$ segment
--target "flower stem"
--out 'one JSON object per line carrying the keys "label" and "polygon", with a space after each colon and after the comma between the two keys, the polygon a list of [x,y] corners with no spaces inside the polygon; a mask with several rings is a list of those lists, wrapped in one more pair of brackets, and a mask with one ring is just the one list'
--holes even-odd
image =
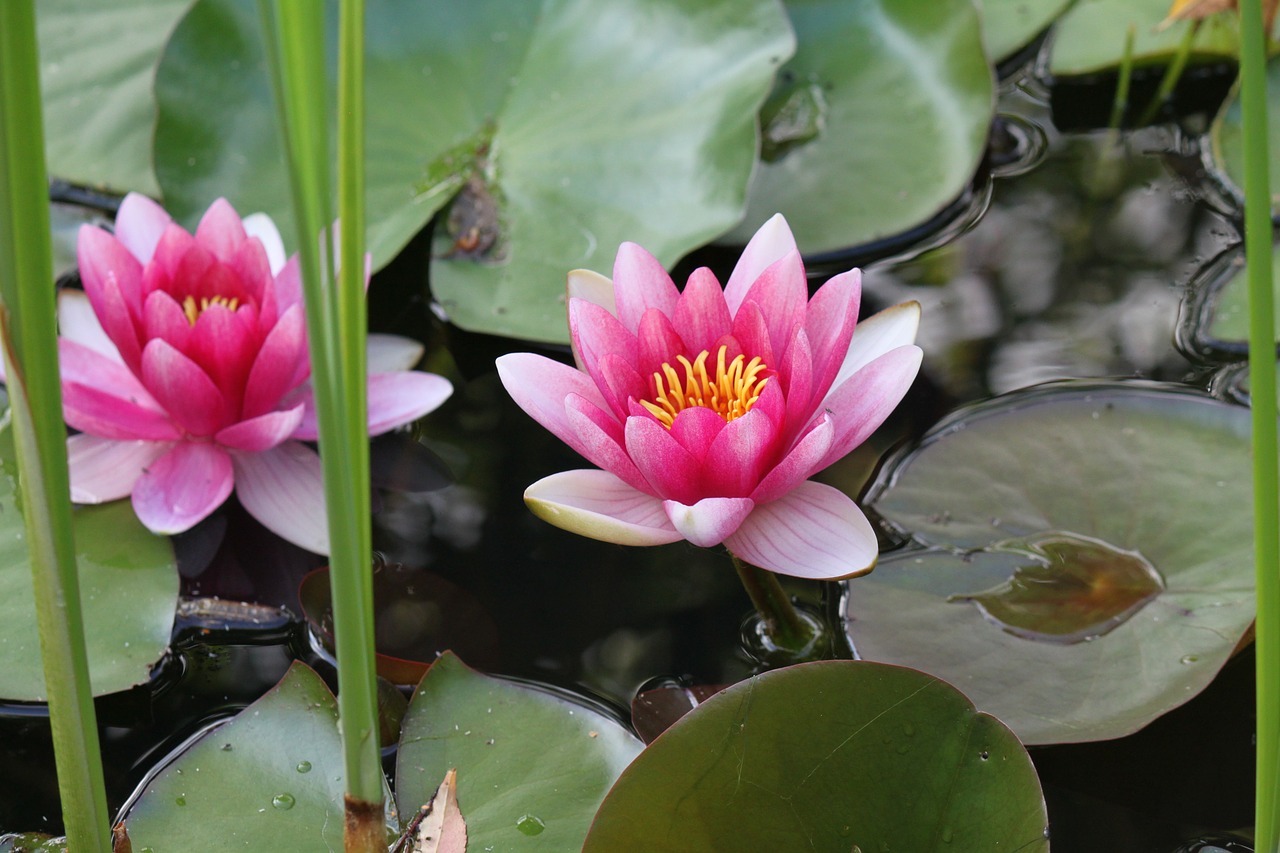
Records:
{"label": "flower stem", "polygon": [[775,645],[782,649],[798,653],[809,650],[816,636],[815,628],[800,616],[790,598],[783,589],[776,575],[768,570],[762,569],[731,554],[731,558],[739,576],[753,604],[763,620],[766,632]]}

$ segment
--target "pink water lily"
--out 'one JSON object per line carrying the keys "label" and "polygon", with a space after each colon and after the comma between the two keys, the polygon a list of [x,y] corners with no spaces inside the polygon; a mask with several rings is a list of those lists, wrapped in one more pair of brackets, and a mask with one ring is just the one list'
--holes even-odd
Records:
{"label": "pink water lily", "polygon": [[[93,504],[130,496],[138,517],[152,531],[169,534],[185,531],[214,511],[235,490],[245,508],[268,528],[299,546],[325,554],[328,549],[319,457],[305,442],[317,438],[297,256],[286,262],[279,234],[265,215],[240,218],[228,202],[218,199],[205,213],[194,235],[173,223],[164,209],[136,193],[123,200],[113,233],[85,225],[79,233],[78,260],[85,293],[63,291],[59,306],[59,351],[65,419],[78,433],[68,439],[72,500]],[[380,434],[435,409],[452,391],[442,377],[408,370],[422,354],[417,343],[389,336],[369,336],[369,433]]]}
{"label": "pink water lily", "polygon": [[570,274],[568,319],[577,369],[531,353],[510,354],[497,359],[499,375],[508,392],[527,413],[602,470],[574,470],[551,475],[529,486],[524,499],[536,514],[558,527],[601,540],[630,545],[656,545],[684,539],[702,547],[723,543],[740,559],[775,572],[810,578],[839,578],[871,570],[878,552],[874,530],[853,501],[840,490],[808,479],[862,443],[898,404],[918,373],[922,353],[913,343],[919,319],[919,304],[905,302],[859,323],[860,273],[856,269],[830,279],[809,299],[805,270],[786,220],[776,215],[750,241],[724,288],[707,268],[694,271],[682,293],[654,257],[630,242],[619,248],[611,280],[583,270]]}

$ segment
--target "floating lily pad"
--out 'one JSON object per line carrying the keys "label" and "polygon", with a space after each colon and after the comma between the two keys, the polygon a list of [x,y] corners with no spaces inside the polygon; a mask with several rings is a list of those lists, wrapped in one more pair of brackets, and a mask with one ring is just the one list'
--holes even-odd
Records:
{"label": "floating lily pad", "polygon": [[[466,190],[442,225],[431,272],[432,292],[455,322],[468,329],[545,340],[567,341],[563,300],[566,272],[574,266],[608,270],[619,242],[636,240],[668,265],[738,221],[756,154],[756,112],[794,42],[780,5],[770,0],[543,0],[536,2],[398,3],[370,2],[367,20],[367,163],[369,242],[376,267],[385,263],[462,189]],[[248,0],[199,0],[172,37],[157,74],[156,170],[171,211],[190,222],[218,195],[227,195],[239,210],[270,212],[291,240],[294,232],[255,4]]]}
{"label": "floating lily pad", "polygon": [[[863,0],[853,3],[824,0],[791,0],[786,4],[800,43],[795,58],[785,66],[762,116],[767,158],[771,138],[785,142],[772,162],[763,162],[751,186],[747,213],[740,226],[722,239],[743,244],[775,211],[785,213],[802,252],[813,255],[892,236],[927,221],[956,200],[971,181],[984,152],[994,108],[994,86],[975,9],[969,3],[938,3],[931,0]],[[797,122],[797,113],[814,117]]]}
{"label": "floating lily pad", "polygon": [[[177,603],[179,581],[170,540],[147,531],[137,519],[128,500],[74,510],[74,530],[92,690],[96,696],[119,691],[147,681],[151,666],[163,655],[168,645]],[[10,429],[6,426],[0,432],[0,698],[19,701],[44,701],[46,697],[37,627],[31,569],[22,514],[16,494],[16,465]]]}
{"label": "floating lily pad", "polygon": [[[1238,86],[1236,86],[1211,126],[1209,153],[1212,164],[1227,190],[1243,211],[1244,161],[1244,143],[1243,118]],[[1280,146],[1275,142],[1280,139],[1280,61],[1270,61],[1267,66],[1267,108],[1268,134],[1273,143],[1269,147],[1269,159],[1272,215],[1280,211]]]}
{"label": "floating lily pad", "polygon": [[[1157,28],[1169,12],[1170,0],[1078,0],[1056,24],[1049,66],[1050,73],[1055,76],[1071,76],[1117,70],[1124,60],[1126,35],[1131,26],[1135,32],[1131,56],[1135,66],[1167,63],[1174,57],[1190,21],[1177,21],[1164,28]],[[1191,62],[1234,60],[1239,50],[1239,34],[1236,14],[1220,14],[1205,19],[1192,43]]]}
{"label": "floating lily pad", "polygon": [[[298,853],[342,849],[343,839],[345,775],[335,699],[315,671],[296,661],[279,684],[228,722],[205,733],[151,779],[124,817],[134,851],[149,849],[156,853],[198,853],[236,849]],[[398,829],[389,818],[389,829]]]}
{"label": "floating lily pad", "polygon": [[644,745],[612,717],[538,688],[492,678],[468,669],[457,657],[446,652],[425,675],[405,718],[397,766],[396,795],[402,813],[414,813],[431,796],[449,768],[457,768],[457,801],[467,823],[470,849],[566,851],[579,849],[596,809],[617,777]]}
{"label": "floating lily pad", "polygon": [[584,853],[658,853],[695,850],[771,851],[798,850],[838,853],[853,851],[1047,851],[1045,808],[1035,771],[1025,750],[1001,721],[977,711],[959,691],[920,671],[868,662],[826,661],[774,670],[729,688],[694,709],[653,742],[622,775],[604,802],[583,848]]}
{"label": "floating lily pad", "polygon": [[980,0],[979,5],[982,12],[982,29],[988,53],[994,62],[1001,62],[1026,46],[1043,31],[1071,4],[1072,0]]}
{"label": "floating lily pad", "polygon": [[1075,742],[1120,737],[1190,699],[1212,680],[1252,621],[1254,612],[1249,412],[1199,394],[1146,383],[1063,383],[1005,397],[958,412],[938,426],[914,450],[891,463],[869,504],[929,549],[886,556],[873,574],[848,584],[849,633],[862,657],[918,667],[959,687],[982,709],[1004,720],[1027,743]]}

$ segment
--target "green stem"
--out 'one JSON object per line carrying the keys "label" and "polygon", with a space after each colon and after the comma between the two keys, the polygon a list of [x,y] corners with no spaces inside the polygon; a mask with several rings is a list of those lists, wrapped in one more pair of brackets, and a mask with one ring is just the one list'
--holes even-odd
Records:
{"label": "green stem", "polygon": [[1130,24],[1126,32],[1123,52],[1118,74],[1117,85],[1108,124],[1108,130],[1113,136],[1119,128],[1128,109],[1133,66],[1133,51],[1136,29],[1134,25]]}
{"label": "green stem", "polygon": [[783,649],[798,652],[807,648],[814,640],[814,631],[811,625],[801,618],[790,598],[782,587],[776,575],[768,570],[762,569],[731,554],[732,561],[751,601],[762,618],[766,630],[774,644]]}
{"label": "green stem", "polygon": [[111,849],[105,789],[85,643],[72,527],[65,439],[57,358],[55,302],[34,9],[32,0],[0,1],[0,303],[0,320],[25,526],[31,562],[39,634],[61,802],[69,850],[106,853]]}
{"label": "green stem", "polygon": [[1276,356],[1272,280],[1272,232],[1264,35],[1260,0],[1241,0],[1241,63],[1245,182],[1245,239],[1249,292],[1250,382],[1254,470],[1254,515],[1257,591],[1256,650],[1257,721],[1256,760],[1255,850],[1275,853],[1280,843],[1280,787],[1277,783],[1280,764],[1280,528],[1276,525],[1280,515],[1280,463],[1277,451]]}
{"label": "green stem", "polygon": [[1137,127],[1142,127],[1152,122],[1163,106],[1171,100],[1173,92],[1181,78],[1190,56],[1192,43],[1201,26],[1203,19],[1193,19],[1186,28],[1173,59],[1167,67],[1156,92],[1135,125]]}

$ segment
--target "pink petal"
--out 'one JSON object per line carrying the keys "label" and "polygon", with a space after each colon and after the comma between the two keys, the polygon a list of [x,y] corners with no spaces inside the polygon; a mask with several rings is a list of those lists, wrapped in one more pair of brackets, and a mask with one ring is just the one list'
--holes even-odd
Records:
{"label": "pink petal", "polygon": [[329,542],[321,463],[317,453],[299,442],[289,441],[273,449],[259,453],[236,453],[232,456],[239,500],[246,510],[267,528],[289,542],[316,553],[328,554]]}
{"label": "pink petal", "polygon": [[[629,364],[636,364],[638,349],[636,338],[616,318],[598,305],[580,300],[573,300],[568,309],[570,334],[576,358],[584,365],[587,372],[602,390],[607,387],[601,374],[600,361],[611,354]],[[610,400],[616,413],[622,411],[623,400]]]}
{"label": "pink petal", "polygon": [[206,249],[211,252],[222,262],[229,264],[233,261],[241,245],[248,238],[241,218],[225,198],[219,198],[213,202],[203,215],[195,233],[196,240]]}
{"label": "pink petal", "polygon": [[117,213],[114,229],[116,237],[140,263],[145,264],[151,260],[160,237],[171,222],[171,218],[163,208],[148,197],[135,193],[129,193],[122,202]]}
{"label": "pink petal", "polygon": [[286,311],[265,338],[250,369],[245,388],[241,413],[242,417],[253,417],[276,409],[284,395],[295,388],[301,380],[302,364],[308,365],[302,305],[295,305]]}
{"label": "pink petal", "polygon": [[789,431],[803,424],[812,415],[813,377],[814,354],[811,349],[808,337],[803,327],[797,327],[783,357],[778,376],[782,381],[786,399],[786,414],[785,423]]}
{"label": "pink petal", "polygon": [[805,319],[805,329],[813,354],[813,394],[820,398],[831,387],[847,352],[857,319],[861,290],[861,272],[855,269],[834,277],[823,284],[809,301]]}
{"label": "pink petal", "polygon": [[376,436],[418,419],[439,407],[452,393],[452,384],[441,376],[419,371],[398,371],[398,372],[370,374],[367,378],[367,393],[368,431],[370,436]]}
{"label": "pink petal", "polygon": [[617,419],[625,419],[629,410],[629,400],[650,398],[650,383],[636,369],[633,363],[618,355],[611,353],[599,360],[596,371],[598,386]]}
{"label": "pink petal", "polygon": [[122,440],[174,440],[182,435],[158,402],[124,365],[76,342],[64,338],[59,340],[59,360],[62,383],[64,418],[73,428],[101,437]]}
{"label": "pink petal", "polygon": [[148,466],[134,485],[132,501],[136,513],[144,525],[153,532],[169,535],[188,530],[219,507],[232,492],[234,482],[230,457],[224,449],[210,443],[184,441],[178,443]]}
{"label": "pink petal", "polygon": [[84,289],[103,328],[119,350],[126,363],[136,366],[136,359],[141,347],[133,322],[141,315],[143,268],[128,250],[113,237],[100,229],[85,225],[80,228],[77,249],[78,264]]}
{"label": "pink petal", "polygon": [[676,355],[687,354],[688,349],[668,316],[655,309],[650,309],[642,316],[637,337],[638,341],[637,369],[646,385],[646,397],[652,390],[652,376],[659,371],[665,362],[677,367]]}
{"label": "pink petal", "polygon": [[705,267],[695,270],[689,278],[677,304],[672,318],[675,329],[685,343],[692,358],[705,349],[711,352],[713,361],[716,354],[712,349],[718,339],[730,333],[732,326],[732,320],[721,286],[712,272]]}
{"label": "pink petal", "polygon": [[385,372],[406,371],[415,367],[421,360],[426,348],[418,341],[398,335],[371,333],[367,336],[366,359],[366,369],[369,374]]}
{"label": "pink petal", "polygon": [[758,229],[746,246],[725,287],[725,296],[730,312],[736,315],[749,289],[764,270],[781,258],[797,250],[796,244],[786,221],[781,214],[775,214]]}
{"label": "pink petal", "polygon": [[663,498],[676,500],[691,505],[706,495],[702,493],[699,461],[677,442],[667,429],[651,417],[629,417],[625,425],[625,438],[627,453],[649,483],[653,493]]}
{"label": "pink petal", "polygon": [[835,579],[865,573],[873,568],[879,552],[874,531],[864,515],[851,499],[833,487],[807,480],[779,500],[758,506],[736,531],[725,539],[726,546],[736,556],[759,567],[782,574],[814,579]]}
{"label": "pink petal", "polygon": [[771,347],[775,354],[782,353],[790,341],[794,328],[803,322],[807,308],[808,296],[807,281],[800,255],[796,252],[791,252],[763,271],[746,294],[744,304],[754,303],[758,305],[765,322]]}
{"label": "pink petal", "polygon": [[638,331],[640,321],[646,309],[653,308],[668,316],[672,315],[679,297],[679,292],[664,268],[648,251],[633,243],[621,244],[616,257],[613,272],[613,281],[619,319],[626,328],[634,334]]}
{"label": "pink petal", "polygon": [[918,329],[921,309],[919,303],[912,301],[890,307],[858,323],[853,332],[850,342],[837,375],[831,386],[833,390],[867,364],[891,350],[913,343]]}
{"label": "pink petal", "polygon": [[715,497],[702,499],[690,507],[672,500],[663,502],[663,507],[671,523],[685,539],[700,547],[711,547],[719,544],[735,531],[752,511],[755,505],[749,498],[732,498]]}
{"label": "pink petal", "polygon": [[238,246],[229,265],[236,275],[249,284],[256,302],[261,303],[266,289],[274,287],[274,277],[266,251],[260,242],[253,240],[246,240]]}
{"label": "pink petal", "polygon": [[799,483],[807,479],[823,467],[822,463],[835,438],[835,429],[830,416],[822,412],[814,425],[761,480],[751,495],[756,502],[762,504],[775,500],[791,490]]}
{"label": "pink petal", "polygon": [[81,433],[68,437],[67,444],[72,502],[84,504],[96,504],[119,499],[130,495],[138,479],[151,464],[174,445],[167,442],[141,441],[118,441]]}
{"label": "pink petal", "polygon": [[660,500],[629,486],[610,473],[597,470],[572,470],[551,475],[529,486],[524,495],[526,503],[534,513],[544,520],[562,529],[598,540],[625,545],[657,545],[678,541],[684,537],[672,527]]}
{"label": "pink petal", "polygon": [[201,312],[193,328],[186,354],[205,371],[219,389],[230,407],[233,416],[242,416],[242,405],[247,381],[260,350],[260,340],[257,334],[257,316],[253,306],[244,305],[233,311],[223,305],[213,304]]}
{"label": "pink petal", "polygon": [[163,340],[155,339],[148,343],[143,352],[142,365],[142,377],[144,384],[172,419],[194,436],[211,436],[231,421],[233,416],[227,401],[212,380],[195,362]]}
{"label": "pink petal", "polygon": [[123,363],[118,349],[108,336],[99,321],[87,296],[83,291],[65,288],[59,291],[57,304],[58,324],[61,336],[91,349],[114,361]]}
{"label": "pink petal", "polygon": [[836,434],[832,444],[820,465],[820,469],[835,462],[860,444],[878,428],[903,398],[917,375],[922,359],[922,350],[913,345],[899,347],[881,356],[863,368],[831,392],[823,402],[823,411],[831,414],[836,427]]}
{"label": "pink petal", "polygon": [[697,463],[702,463],[707,456],[715,440],[727,426],[723,417],[713,410],[704,406],[695,406],[680,411],[675,418],[670,430],[671,437],[682,446]]}
{"label": "pink petal", "polygon": [[143,306],[142,325],[144,335],[147,340],[155,338],[163,339],[181,351],[187,351],[192,333],[192,327],[182,307],[166,291],[156,290],[149,294]]}
{"label": "pink petal", "polygon": [[762,409],[754,408],[746,414],[729,422],[716,438],[703,462],[704,474],[704,488],[711,494],[726,496],[747,496],[753,492],[776,452],[775,443],[778,425]]}
{"label": "pink petal", "polygon": [[188,253],[198,249],[201,254],[212,260],[213,256],[205,250],[200,248],[195,238],[183,228],[175,224],[171,224],[162,232],[151,260],[146,266],[143,284],[143,289],[147,292],[159,288],[169,287],[174,281],[180,266]]}
{"label": "pink petal", "polygon": [[566,399],[571,394],[577,394],[604,411],[609,408],[602,395],[589,376],[568,366],[536,354],[512,353],[500,357],[495,361],[500,380],[514,401],[531,417],[576,451],[586,456],[587,449],[581,442],[566,412]]}
{"label": "pink petal", "polygon": [[626,453],[622,425],[611,416],[577,394],[570,394],[566,399],[565,405],[569,423],[575,431],[584,456],[587,460],[618,477],[626,483],[640,491],[647,491],[649,487],[647,481]]}
{"label": "pink petal", "polygon": [[281,236],[274,222],[267,214],[259,212],[244,217],[242,222],[246,235],[251,238],[257,238],[266,253],[270,267],[273,276],[279,273],[286,263],[286,256]]}
{"label": "pink petal", "polygon": [[274,448],[290,438],[302,420],[304,405],[300,404],[291,409],[269,413],[253,418],[241,421],[219,431],[214,438],[216,442],[232,449],[251,452],[260,452]]}
{"label": "pink petal", "polygon": [[276,301],[276,310],[281,314],[294,305],[302,303],[302,289],[300,265],[297,255],[290,257],[275,279],[275,286],[272,291],[273,297]]}
{"label": "pink petal", "polygon": [[748,361],[757,356],[761,358],[768,367],[775,370],[774,350],[769,334],[767,322],[759,305],[753,302],[748,302],[741,307],[735,316],[732,334],[738,341]]}

